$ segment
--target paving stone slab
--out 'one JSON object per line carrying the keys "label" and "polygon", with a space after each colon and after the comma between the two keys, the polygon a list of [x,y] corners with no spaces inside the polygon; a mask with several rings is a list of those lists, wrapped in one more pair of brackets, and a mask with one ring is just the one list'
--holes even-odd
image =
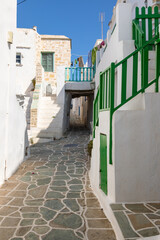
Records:
{"label": "paving stone slab", "polygon": [[147,204],[157,209],[160,209],[160,203],[149,203]]}
{"label": "paving stone slab", "polygon": [[104,218],[105,219],[106,218],[102,210],[100,209],[96,209],[92,208],[94,209],[87,209],[87,211],[85,213],[86,218]]}
{"label": "paving stone slab", "polygon": [[30,231],[31,227],[22,227],[18,228],[18,230],[16,232],[16,236],[22,236],[26,235],[26,233]]}
{"label": "paving stone slab", "polygon": [[6,216],[18,210],[18,208],[16,207],[5,206],[1,208],[0,211],[0,216]]}
{"label": "paving stone slab", "polygon": [[66,187],[59,187],[55,186],[57,187],[50,187],[51,190],[55,191],[64,192],[68,191],[68,188]]}
{"label": "paving stone slab", "polygon": [[22,214],[23,218],[31,218],[32,220],[32,218],[36,219],[41,217],[42,216],[38,213],[24,213]]}
{"label": "paving stone slab", "polygon": [[137,230],[145,228],[154,227],[154,225],[147,219],[149,218],[147,218],[142,214],[132,214],[127,216],[129,217],[129,218],[135,230]]}
{"label": "paving stone slab", "polygon": [[24,199],[22,198],[15,198],[11,201],[10,201],[9,205],[12,206],[17,206],[17,207],[25,205],[23,203]]}
{"label": "paving stone slab", "polygon": [[70,209],[74,212],[76,212],[80,210],[79,205],[78,205],[76,200],[74,199],[64,199],[63,201],[69,209]]}
{"label": "paving stone slab", "polygon": [[24,219],[20,222],[20,226],[32,226],[34,219]]}
{"label": "paving stone slab", "polygon": [[37,182],[38,187],[39,186],[44,185],[48,185],[50,183],[51,179],[52,178],[41,178],[43,179],[38,179]]}
{"label": "paving stone slab", "polygon": [[54,220],[50,222],[50,226],[54,228],[54,227],[65,228],[77,229],[78,228],[82,225],[82,221],[81,217],[75,214],[71,213],[60,213]]}
{"label": "paving stone slab", "polygon": [[66,186],[66,182],[61,180],[59,181],[54,180],[52,183],[53,186]]}
{"label": "paving stone slab", "polygon": [[16,230],[16,228],[0,228],[0,235],[1,239],[6,240],[10,239],[13,235]]}
{"label": "paving stone slab", "polygon": [[31,232],[29,233],[25,236],[25,240],[39,240],[38,234],[37,236],[35,233]]}
{"label": "paving stone slab", "polygon": [[49,191],[46,195],[46,199],[54,198],[59,199],[57,198],[61,199],[65,197],[64,195],[58,192],[52,191],[50,193]]}
{"label": "paving stone slab", "polygon": [[122,204],[112,204],[110,205],[112,210],[114,211],[119,210],[126,210],[123,206]]}
{"label": "paving stone slab", "polygon": [[18,225],[21,219],[19,218],[15,218],[8,217],[4,218],[4,219],[1,224],[1,226],[6,227],[14,227]]}
{"label": "paving stone slab", "polygon": [[115,234],[113,230],[91,230],[89,229],[87,234],[88,238],[88,240],[97,240],[101,239],[112,240],[116,240]]}
{"label": "paving stone slab", "polygon": [[27,207],[25,206],[23,207],[19,210],[23,213],[29,213],[27,212],[37,213],[39,211],[38,207]]}
{"label": "paving stone slab", "polygon": [[87,201],[87,207],[99,207],[100,209],[100,205],[97,199],[93,198],[95,199],[87,199],[86,203]]}
{"label": "paving stone slab", "polygon": [[68,192],[67,194],[67,198],[81,198],[80,193],[78,192]]}
{"label": "paving stone slab", "polygon": [[127,218],[123,212],[114,212],[114,214],[121,229],[122,233],[125,238],[133,238],[138,237],[137,233],[134,231],[133,230],[131,227],[129,222]]}
{"label": "paving stone slab", "polygon": [[39,235],[42,235],[48,233],[50,229],[48,226],[37,226],[33,228],[33,231]]}
{"label": "paving stone slab", "polygon": [[35,200],[26,200],[25,203],[26,205],[31,206],[41,206],[42,205],[44,200],[42,199],[37,199]]}
{"label": "paving stone slab", "polygon": [[159,235],[159,233],[157,229],[155,228],[149,228],[151,229],[147,229],[139,231],[137,232],[143,237],[149,237]]}
{"label": "paving stone slab", "polygon": [[90,220],[88,219],[87,223],[88,221],[88,227],[91,228],[112,228],[111,224],[108,219],[100,219]]}
{"label": "paving stone slab", "polygon": [[54,200],[47,200],[44,205],[45,206],[53,210],[61,210],[64,206],[61,201],[57,199],[52,199]]}
{"label": "paving stone slab", "polygon": [[[44,225],[48,223],[43,219],[36,219],[35,224],[36,225]],[[50,218],[46,219],[49,220],[50,220]],[[51,217],[51,219],[52,219],[52,218]]]}
{"label": "paving stone slab", "polygon": [[143,205],[145,204],[125,204],[125,207],[129,210],[136,213],[152,213],[152,211],[148,208]]}
{"label": "paving stone slab", "polygon": [[53,230],[45,236],[41,238],[43,239],[41,240],[65,240],[63,239],[68,240],[80,240],[80,238],[75,235],[73,231],[69,230],[63,230],[55,229],[57,230]]}
{"label": "paving stone slab", "polygon": [[49,208],[41,207],[40,210],[40,212],[45,220],[48,221],[52,219],[53,219],[53,218],[56,214],[56,212],[48,209]]}

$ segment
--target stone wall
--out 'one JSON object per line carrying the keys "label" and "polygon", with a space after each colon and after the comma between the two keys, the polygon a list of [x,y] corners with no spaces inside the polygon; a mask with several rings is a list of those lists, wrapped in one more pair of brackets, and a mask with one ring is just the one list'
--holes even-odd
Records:
{"label": "stone wall", "polygon": [[53,86],[52,87],[56,89],[57,84],[56,80],[57,76],[57,66],[62,66],[69,67],[71,62],[71,39],[68,38],[64,36],[45,35],[41,35],[37,34],[36,47],[36,62],[41,64],[41,52],[53,52],[54,54],[54,71],[52,72],[45,72],[44,77],[45,81],[46,81]]}
{"label": "stone wall", "polygon": [[[37,127],[37,117],[39,101],[39,97],[42,82],[44,81],[46,85],[51,83],[52,89],[52,93],[56,94],[57,90],[57,68],[58,66],[62,66],[69,67],[71,62],[71,39],[68,38],[64,36],[48,35],[38,35],[36,27],[34,27],[35,32],[37,33],[36,36],[36,87],[33,96],[33,100],[31,110],[31,127]],[[54,71],[52,72],[44,72],[41,63],[41,53],[43,52],[53,52],[54,54]]]}

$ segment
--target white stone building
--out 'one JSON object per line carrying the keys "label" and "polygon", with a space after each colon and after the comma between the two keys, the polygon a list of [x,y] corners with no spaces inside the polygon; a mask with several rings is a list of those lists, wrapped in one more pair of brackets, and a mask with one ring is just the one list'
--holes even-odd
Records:
{"label": "white stone building", "polygon": [[[95,98],[95,124],[94,133],[90,175],[91,184],[106,214],[110,215],[114,225],[114,219],[111,212],[110,205],[112,203],[156,201],[160,200],[160,193],[158,189],[160,188],[160,167],[159,160],[160,152],[159,148],[160,142],[160,113],[159,109],[160,95],[158,87],[155,94],[156,83],[159,81],[159,65],[158,66],[160,57],[154,48],[143,47],[143,51],[148,54],[145,59],[146,67],[142,66],[142,56],[140,53],[141,47],[135,47],[135,41],[132,37],[132,21],[135,17],[135,6],[141,7],[145,5],[143,0],[130,0],[126,1],[118,1],[113,11],[113,15],[107,35],[107,47],[97,67],[95,78],[96,85]],[[149,30],[145,32],[147,37],[150,31],[152,42],[155,48],[154,35],[152,37],[154,25],[152,21],[152,31]],[[147,85],[144,86],[144,93],[142,90],[142,76]],[[148,6],[152,6],[157,1],[148,1]],[[100,85],[100,80],[104,89],[110,89],[104,91]],[[134,88],[136,82],[136,93],[134,96]],[[137,67],[133,66],[136,62]],[[143,27],[140,24],[139,28]]]}
{"label": "white stone building", "polygon": [[16,46],[15,42],[16,28],[16,16],[17,0],[7,0],[0,3],[0,17],[1,15],[0,24],[0,53],[0,82],[1,86],[0,91],[0,151],[0,185],[14,173],[19,165],[24,159],[24,157],[27,152],[27,146],[26,123],[24,111],[21,106],[20,106],[16,96]]}
{"label": "white stone building", "polygon": [[17,94],[20,94],[25,95],[29,90],[33,88],[32,85],[32,81],[35,79],[36,75],[36,38],[37,32],[33,29],[23,29],[17,28],[16,31],[16,36],[15,40],[16,46],[16,68]]}

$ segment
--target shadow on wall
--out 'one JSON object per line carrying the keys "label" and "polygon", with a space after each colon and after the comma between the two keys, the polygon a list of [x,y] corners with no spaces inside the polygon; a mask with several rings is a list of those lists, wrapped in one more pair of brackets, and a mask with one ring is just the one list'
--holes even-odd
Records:
{"label": "shadow on wall", "polygon": [[[43,138],[58,139],[60,138],[68,131],[74,126],[75,128],[75,124],[70,124],[70,119],[71,113],[70,115],[71,109],[71,103],[73,98],[75,98],[72,92],[73,91],[65,91],[65,84],[57,96],[51,93],[50,94],[46,94],[45,99],[49,99],[53,102],[54,108],[50,111],[48,108],[48,116],[46,116],[46,119],[49,115],[50,117],[50,123],[49,121],[47,126],[47,123],[45,126],[45,120],[44,122],[44,126],[40,121],[43,119],[40,119],[43,110],[46,111],[46,115],[47,114],[47,110],[45,110],[41,107],[43,107],[43,96],[41,100],[42,100],[39,104],[39,111],[38,115],[39,117],[37,125],[37,128],[40,128],[40,130],[36,137],[37,138]],[[87,128],[91,131],[91,126],[93,111],[93,97],[94,99],[93,92],[86,97],[88,101],[87,102],[86,118],[85,125],[83,123],[83,128],[84,126]],[[85,96],[83,92],[78,92],[78,96]],[[81,125],[77,127],[82,127],[82,125]],[[56,109],[55,111],[53,110]]]}

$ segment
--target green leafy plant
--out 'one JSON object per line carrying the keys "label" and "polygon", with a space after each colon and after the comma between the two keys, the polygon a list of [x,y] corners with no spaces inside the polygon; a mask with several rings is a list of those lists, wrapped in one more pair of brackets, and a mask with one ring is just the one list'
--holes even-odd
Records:
{"label": "green leafy plant", "polygon": [[88,144],[88,154],[91,158],[91,156],[93,145],[93,140],[90,140]]}
{"label": "green leafy plant", "polygon": [[32,83],[34,87],[35,90],[36,81],[35,77],[33,80],[32,78]]}

